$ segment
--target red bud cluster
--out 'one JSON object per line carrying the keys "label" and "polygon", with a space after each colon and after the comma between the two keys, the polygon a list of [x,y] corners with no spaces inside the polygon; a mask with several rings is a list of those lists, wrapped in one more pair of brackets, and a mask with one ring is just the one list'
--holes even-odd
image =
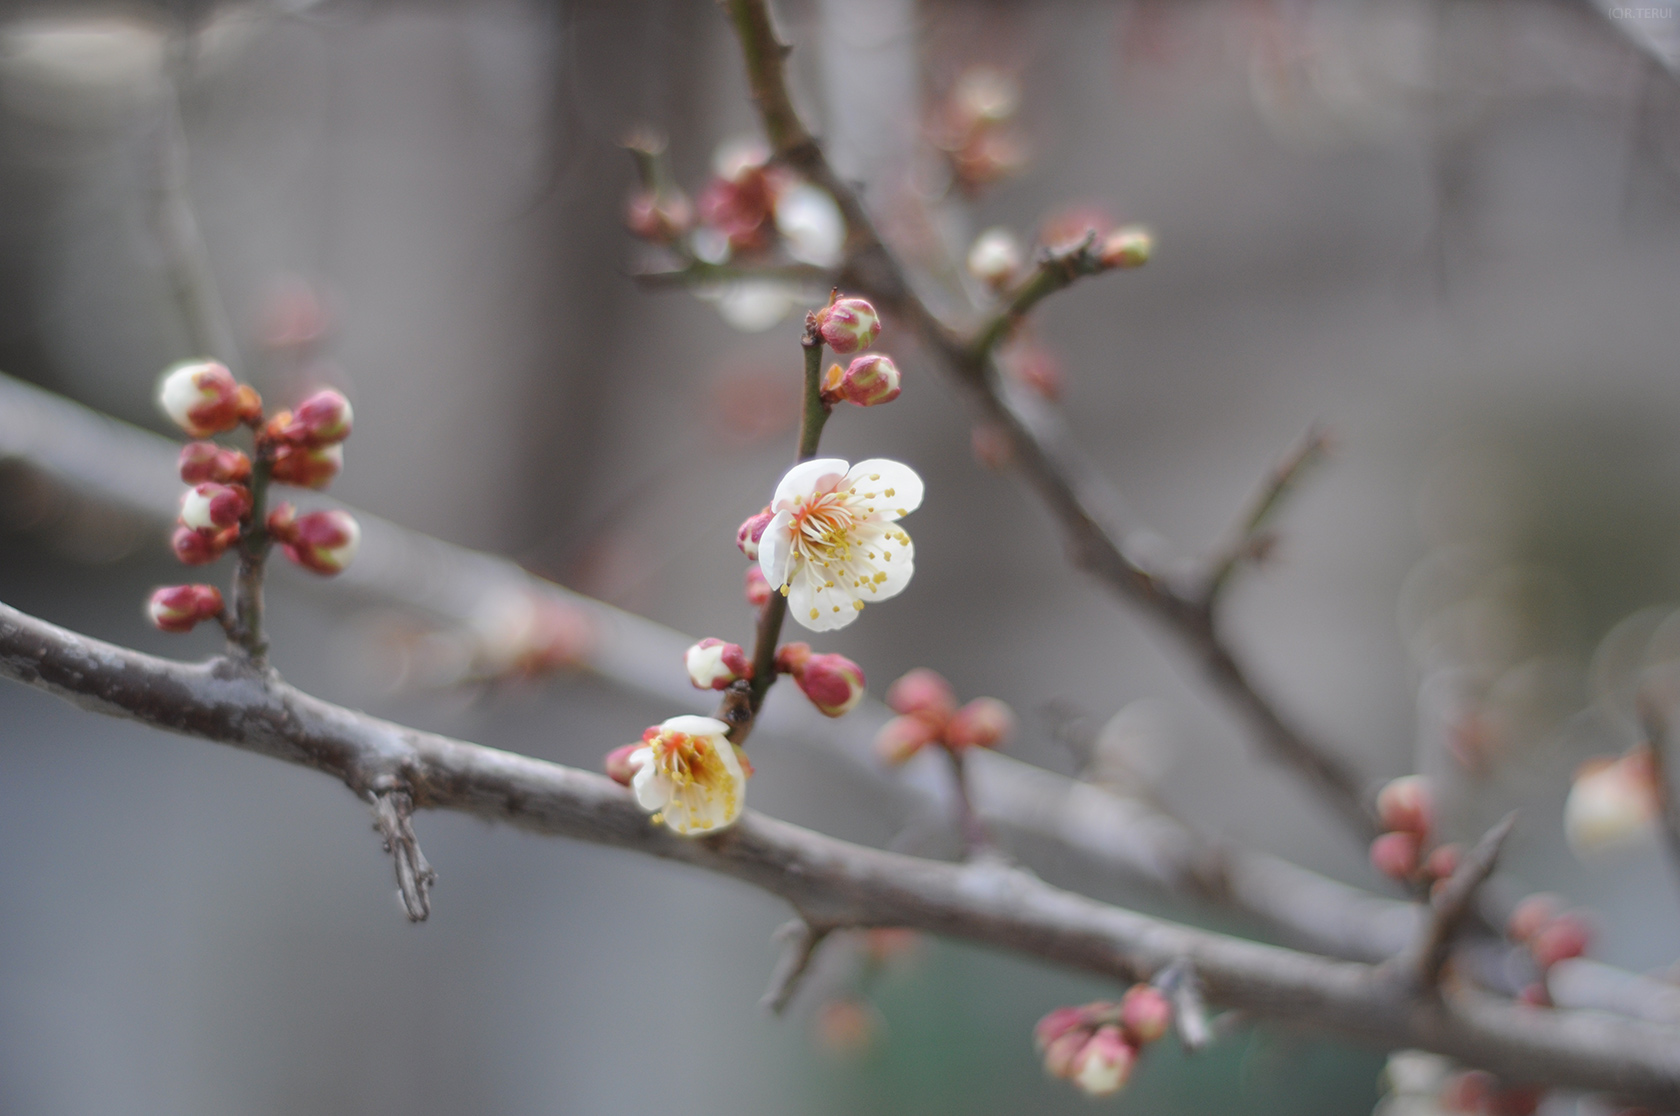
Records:
{"label": "red bud cluster", "polygon": [[1451,876],[1458,866],[1462,850],[1457,844],[1433,845],[1435,822],[1433,795],[1427,780],[1420,776],[1412,775],[1391,780],[1379,793],[1376,804],[1379,824],[1386,830],[1371,843],[1370,860],[1378,871],[1393,879],[1413,884],[1434,885]]}
{"label": "red bud cluster", "polygon": [[1016,718],[1008,705],[994,698],[978,698],[959,708],[954,691],[944,678],[928,668],[916,668],[900,678],[888,689],[887,704],[900,715],[885,724],[876,739],[876,752],[887,764],[902,764],[927,745],[936,743],[953,751],[973,747],[995,748],[1007,742],[1015,732]]}
{"label": "red bud cluster", "polygon": [[931,129],[931,140],[946,156],[954,183],[971,197],[987,186],[1011,176],[1027,164],[1025,145],[1018,130],[1012,125],[1019,105],[1019,89],[1014,77],[986,67],[974,67],[962,74],[938,112]]}
{"label": "red bud cluster", "polygon": [[1547,1005],[1550,1001],[1544,982],[1545,974],[1559,962],[1584,955],[1591,943],[1591,927],[1584,913],[1561,910],[1563,901],[1556,895],[1541,893],[1524,898],[1513,910],[1507,922],[1506,933],[1511,941],[1526,948],[1541,977],[1541,981],[1525,991],[1526,998],[1539,1005]]}
{"label": "red bud cluster", "polygon": [[1049,1013],[1035,1026],[1035,1042],[1048,1074],[1067,1079],[1089,1096],[1105,1096],[1118,1092],[1126,1084],[1144,1046],[1162,1038],[1171,1026],[1172,1008],[1165,996],[1153,986],[1142,984],[1132,986],[1119,1003],[1098,1001],[1077,1007],[1063,1007]]}

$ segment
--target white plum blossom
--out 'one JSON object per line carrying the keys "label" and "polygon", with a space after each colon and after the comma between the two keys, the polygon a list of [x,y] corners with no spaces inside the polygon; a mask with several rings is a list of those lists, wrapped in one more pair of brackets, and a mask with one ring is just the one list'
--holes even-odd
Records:
{"label": "white plum blossom", "polygon": [[901,592],[914,573],[912,540],[896,522],[921,504],[923,482],[909,466],[887,459],[869,459],[850,467],[845,460],[829,458],[800,462],[780,481],[770,508],[775,514],[759,542],[759,562],[768,582],[787,596],[790,616],[812,631],[830,631],[850,624],[868,601],[884,600]]}
{"label": "white plum blossom", "polygon": [[845,235],[845,222],[836,204],[828,192],[814,185],[801,183],[783,192],[776,202],[773,215],[777,230],[784,239],[788,254],[794,259],[820,267],[831,267],[840,263]]}
{"label": "white plum blossom", "polygon": [[628,765],[635,771],[630,784],[640,806],[673,832],[684,836],[698,836],[722,830],[735,823],[741,814],[748,770],[744,770],[732,743],[727,739],[728,725],[713,718],[691,715],[673,717],[643,734],[643,745],[629,754]]}

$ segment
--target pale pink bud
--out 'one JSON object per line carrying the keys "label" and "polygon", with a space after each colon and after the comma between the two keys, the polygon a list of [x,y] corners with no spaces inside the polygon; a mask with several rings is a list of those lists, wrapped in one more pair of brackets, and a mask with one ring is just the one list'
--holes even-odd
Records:
{"label": "pale pink bud", "polygon": [[1072,1082],[1083,1092],[1092,1097],[1113,1095],[1127,1083],[1136,1060],[1136,1049],[1126,1042],[1118,1026],[1104,1025],[1099,1028],[1075,1058],[1072,1067]]}
{"label": "pale pink bud", "polygon": [[1425,861],[1424,866],[1425,874],[1439,881],[1443,881],[1451,877],[1457,869],[1461,859],[1462,849],[1458,844],[1444,844],[1431,851]]}
{"label": "pale pink bud", "polygon": [[1392,780],[1379,791],[1376,804],[1379,820],[1385,830],[1406,832],[1416,835],[1420,840],[1427,839],[1433,825],[1433,810],[1432,797],[1428,781],[1421,776],[1409,775]]}
{"label": "pale pink bud", "polygon": [[847,401],[860,406],[873,406],[889,402],[897,398],[901,391],[901,375],[893,361],[888,357],[878,354],[869,354],[853,360],[841,379],[838,392]]}
{"label": "pale pink bud", "polygon": [[956,710],[956,696],[949,683],[938,673],[928,668],[917,668],[908,672],[891,685],[886,696],[886,702],[894,711],[903,714],[920,716],[942,726]]}
{"label": "pale pink bud", "polygon": [[288,540],[283,544],[285,552],[290,559],[307,570],[326,576],[338,574],[353,560],[360,543],[360,528],[352,516],[342,510],[328,510],[299,516],[291,523]]}
{"label": "pale pink bud", "polygon": [[1008,360],[1006,366],[1013,379],[1042,398],[1053,401],[1059,399],[1063,390],[1063,377],[1060,362],[1050,350],[1041,345],[1029,343],[1018,347]]}
{"label": "pale pink bud", "polygon": [[796,677],[802,673],[812,656],[812,651],[808,643],[796,641],[783,644],[778,648],[775,658],[775,667],[778,674],[788,674]]}
{"label": "pale pink bud", "polygon": [[973,427],[971,434],[971,451],[976,460],[987,468],[996,470],[1006,467],[1014,461],[1014,450],[1012,442],[1004,429],[992,423],[982,423]]}
{"label": "pale pink bud", "polygon": [[1547,893],[1538,893],[1525,898],[1516,905],[1509,918],[1506,931],[1512,942],[1527,943],[1548,923],[1556,917],[1562,904],[1558,896]]}
{"label": "pale pink bud", "polygon": [[691,646],[685,654],[685,665],[692,684],[699,689],[723,690],[736,680],[752,677],[752,665],[742,647],[714,638],[706,638]]}
{"label": "pale pink bud", "polygon": [[991,228],[982,233],[972,244],[966,260],[968,271],[977,279],[996,290],[1006,287],[1020,270],[1023,262],[1023,254],[1019,241],[1009,230],[1002,228]]}
{"label": "pale pink bud", "polygon": [[1586,921],[1577,915],[1563,913],[1542,926],[1528,942],[1531,955],[1536,965],[1543,971],[1560,961],[1584,955],[1590,943],[1591,933]]}
{"label": "pale pink bud", "polygon": [[343,445],[337,444],[314,446],[282,443],[276,450],[271,471],[272,479],[277,482],[313,489],[324,489],[343,469]]}
{"label": "pale pink bud", "polygon": [[230,529],[225,532],[199,531],[181,525],[176,529],[171,538],[171,547],[178,560],[187,565],[202,565],[216,561],[237,536],[237,529]]}
{"label": "pale pink bud", "polygon": [[216,361],[197,361],[178,364],[165,371],[160,379],[157,392],[160,405],[169,418],[193,437],[203,437],[235,429],[240,423],[238,384],[225,366]]}
{"label": "pale pink bud", "polygon": [[190,584],[160,588],[151,595],[148,604],[148,615],[152,623],[161,630],[171,632],[188,632],[201,621],[213,618],[222,612],[224,605],[220,590],[213,586],[201,584]]}
{"label": "pale pink bud", "polygon": [[[1083,1025],[1069,1030],[1050,1041],[1041,1052],[1044,1069],[1051,1076],[1065,1079],[1072,1076],[1077,1059],[1090,1039],[1090,1030]],[[1075,1011],[1079,1009],[1063,1009]]]}
{"label": "pale pink bud", "polygon": [[1448,1111],[1468,1114],[1486,1112],[1497,1086],[1497,1079],[1487,1071],[1472,1070],[1459,1073],[1448,1079],[1440,1094],[1441,1103]]}
{"label": "pale pink bud", "polygon": [[920,749],[938,738],[940,729],[923,717],[906,715],[893,718],[882,727],[875,738],[875,748],[878,756],[887,764],[896,766],[905,763]]}
{"label": "pale pink bud", "polygon": [[741,525],[737,533],[737,546],[749,560],[757,561],[760,542],[764,531],[774,517],[772,510],[767,506],[762,511],[747,518]]}
{"label": "pale pink bud", "polygon": [[675,190],[661,191],[641,190],[631,195],[625,209],[625,222],[631,233],[641,239],[660,244],[668,244],[680,238],[692,226],[694,217],[693,207],[686,196]]}
{"label": "pale pink bud", "polygon": [[821,712],[828,717],[837,718],[852,710],[865,696],[865,679],[861,668],[854,662],[838,654],[819,654],[810,656],[803,668],[795,677],[798,686]]}
{"label": "pale pink bud", "polygon": [[1138,984],[1129,989],[1120,1003],[1121,1024],[1128,1038],[1137,1046],[1156,1041],[1165,1035],[1171,1023],[1172,1009],[1170,1002],[1158,989],[1146,984]]}
{"label": "pale pink bud", "polygon": [[744,594],[747,601],[754,608],[761,609],[769,603],[773,592],[762,572],[761,567],[755,564],[747,569],[744,580]]}
{"label": "pale pink bud", "polygon": [[251,499],[249,491],[243,485],[228,485],[212,483],[202,483],[190,488],[182,496],[179,520],[182,525],[196,531],[216,532],[237,526],[250,511]]}
{"label": "pale pink bud", "polygon": [[875,341],[880,331],[881,323],[875,308],[863,298],[845,297],[815,312],[817,328],[824,342],[837,354],[849,354],[868,347]]}
{"label": "pale pink bud", "polygon": [[260,425],[263,418],[262,400],[258,392],[248,384],[239,384],[235,392],[234,405],[239,421],[253,427]]}
{"label": "pale pink bud", "polygon": [[974,747],[995,748],[1012,736],[1016,726],[1016,719],[1011,709],[1003,702],[993,698],[981,697],[965,705],[950,718],[945,731],[946,743],[953,748]]}
{"label": "pale pink bud", "polygon": [[1370,849],[1371,864],[1381,873],[1394,879],[1403,880],[1411,878],[1416,872],[1419,864],[1420,848],[1417,836],[1406,832],[1389,832],[1381,835],[1372,842]]}
{"label": "pale pink bud", "polygon": [[1648,748],[1640,747],[1613,761],[1590,761],[1577,772],[1565,805],[1564,819],[1567,841],[1578,856],[1586,856],[1611,848],[1634,844],[1653,831],[1653,824],[1659,811],[1660,791]]}
{"label": "pale pink bud", "polygon": [[647,745],[638,742],[621,746],[607,753],[604,759],[604,768],[609,777],[621,785],[630,786],[637,769],[630,762],[630,755]]}
{"label": "pale pink bud", "polygon": [[1085,1007],[1064,1006],[1047,1013],[1034,1027],[1034,1037],[1036,1048],[1042,1053],[1056,1040],[1069,1032],[1086,1025],[1088,1014]]}
{"label": "pale pink bud", "polygon": [[343,394],[333,389],[324,389],[308,397],[292,412],[280,412],[267,425],[267,435],[276,440],[296,445],[321,446],[343,442],[351,433],[353,413],[350,403]]}
{"label": "pale pink bud", "polygon": [[210,442],[192,442],[183,447],[179,456],[178,465],[181,478],[187,484],[210,482],[224,484],[242,482],[249,478],[251,469],[250,459],[240,450],[222,447]]}
{"label": "pale pink bud", "polygon": [[850,996],[832,1000],[822,1006],[816,1016],[816,1036],[821,1046],[830,1053],[843,1056],[854,1056],[862,1053],[874,1043],[879,1027],[876,1014],[869,1006]]}
{"label": "pale pink bud", "polygon": [[1148,230],[1133,225],[1112,232],[1101,241],[1098,258],[1104,266],[1112,268],[1135,268],[1147,263],[1152,253],[1153,241]]}

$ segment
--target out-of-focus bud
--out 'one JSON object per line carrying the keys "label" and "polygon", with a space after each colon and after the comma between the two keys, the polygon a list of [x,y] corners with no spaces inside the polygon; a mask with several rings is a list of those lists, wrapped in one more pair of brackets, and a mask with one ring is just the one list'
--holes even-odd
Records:
{"label": "out-of-focus bud", "polygon": [[1051,252],[1059,253],[1070,251],[1092,238],[1100,246],[1115,228],[1113,218],[1100,208],[1089,205],[1073,205],[1057,211],[1046,218],[1039,232],[1039,243]]}
{"label": "out-of-focus bud", "polygon": [[1034,1027],[1034,1037],[1036,1048],[1042,1053],[1054,1042],[1070,1032],[1086,1026],[1089,1014],[1086,1007],[1064,1006],[1047,1013]]}
{"label": "out-of-focus bud", "polygon": [[1411,878],[1419,867],[1420,847],[1418,839],[1414,834],[1403,832],[1389,832],[1381,835],[1372,842],[1370,849],[1371,864],[1380,872],[1393,879],[1404,880]]}
{"label": "out-of-focus bud", "polygon": [[877,1015],[871,1007],[851,996],[831,1000],[819,1009],[815,1021],[816,1037],[820,1046],[829,1053],[840,1056],[857,1056],[867,1050],[875,1041],[880,1025]]}
{"label": "out-of-focus bud", "polygon": [[217,361],[194,361],[175,365],[162,374],[157,391],[158,400],[163,410],[173,422],[194,437],[205,437],[235,429],[241,422],[238,395],[239,385],[226,367]]}
{"label": "out-of-focus bud", "polygon": [[831,194],[826,190],[808,183],[800,183],[779,191],[773,207],[774,223],[789,256],[796,260],[825,268],[837,265],[842,257],[846,230],[844,219]]}
{"label": "out-of-focus bud", "polygon": [[1528,943],[1535,964],[1543,971],[1560,961],[1584,955],[1590,944],[1591,932],[1585,920],[1576,914],[1562,914],[1549,921],[1536,932]]}
{"label": "out-of-focus bud", "polygon": [[935,741],[939,736],[939,727],[920,716],[899,716],[888,721],[877,734],[875,741],[876,752],[883,762],[895,766],[905,763],[921,748]]}
{"label": "out-of-focus bud", "polygon": [[260,425],[263,419],[263,404],[259,393],[249,384],[239,384],[236,390],[234,404],[236,413],[240,422],[253,427]]}
{"label": "out-of-focus bud", "polygon": [[1005,742],[1013,735],[1016,725],[1016,718],[1009,706],[995,698],[982,697],[972,700],[960,709],[950,718],[944,734],[946,742],[951,748],[977,747],[994,748]]}
{"label": "out-of-focus bud", "polygon": [[921,943],[920,935],[916,931],[899,927],[878,927],[865,931],[864,944],[866,954],[871,961],[877,964],[883,964],[911,957],[918,949]]}
{"label": "out-of-focus bud", "polygon": [[354,518],[346,512],[334,509],[297,516],[291,523],[283,547],[288,557],[303,568],[324,576],[337,574],[347,567],[354,558],[360,543],[360,529]]}
{"label": "out-of-focus bud", "polygon": [[326,446],[344,441],[351,433],[354,412],[346,396],[333,389],[324,389],[308,397],[292,412],[282,412],[267,423],[266,432],[269,437],[280,442],[306,446]]}
{"label": "out-of-focus bud", "polygon": [[1455,873],[1461,860],[1462,850],[1458,844],[1443,844],[1432,850],[1425,861],[1424,870],[1427,875],[1439,881],[1447,880]]}
{"label": "out-of-focus bud", "polygon": [[1099,260],[1105,267],[1126,269],[1139,267],[1148,262],[1151,256],[1153,244],[1152,236],[1148,230],[1138,226],[1129,226],[1114,231],[1102,239],[1099,249]]}
{"label": "out-of-focus bud", "polygon": [[918,716],[941,728],[956,710],[956,696],[950,684],[938,673],[928,668],[917,668],[908,672],[892,684],[886,695],[886,702],[896,713]]}
{"label": "out-of-focus bud", "polygon": [[1593,761],[1578,770],[1565,805],[1564,817],[1566,837],[1571,848],[1578,856],[1587,857],[1599,852],[1634,844],[1652,832],[1660,806],[1656,771],[1648,747],[1641,745],[1615,761]]}
{"label": "out-of-focus bud", "polygon": [[1006,366],[1011,377],[1034,393],[1047,400],[1054,401],[1060,398],[1063,390],[1063,376],[1060,362],[1052,351],[1042,345],[1030,342],[1015,346],[1012,352],[1007,355]]}
{"label": "out-of-focus bud", "polygon": [[971,275],[994,290],[1001,290],[1009,285],[1022,268],[1024,253],[1016,236],[1006,228],[996,227],[984,231],[974,240],[966,259],[966,265]]}
{"label": "out-of-focus bud", "polygon": [[197,484],[182,495],[179,520],[182,525],[196,531],[216,532],[236,527],[251,510],[250,492],[242,485],[207,483]]}
{"label": "out-of-focus bud", "polygon": [[609,777],[621,785],[630,786],[637,769],[630,762],[631,755],[647,745],[640,742],[620,746],[607,753],[604,759],[604,768]]}
{"label": "out-of-focus bud", "polygon": [[223,533],[195,530],[181,525],[174,532],[171,539],[171,547],[178,560],[187,565],[203,565],[214,561],[223,554],[238,531],[234,530]]}
{"label": "out-of-focus bud", "polygon": [[762,511],[747,518],[741,525],[737,533],[737,546],[748,559],[754,561],[758,559],[759,545],[764,531],[774,517],[772,510],[767,505]]}
{"label": "out-of-focus bud", "polygon": [[250,477],[251,462],[243,452],[208,442],[192,442],[183,447],[177,461],[182,482],[194,485],[207,482],[226,484],[244,482]]}
{"label": "out-of-focus bud", "polygon": [[802,670],[795,674],[797,684],[819,711],[830,718],[837,718],[851,711],[865,696],[865,678],[860,666],[840,654],[814,654],[809,657]]}
{"label": "out-of-focus bud", "polygon": [[880,332],[880,319],[873,305],[861,298],[845,297],[815,312],[816,326],[824,342],[837,354],[849,354],[868,347],[873,344]]}
{"label": "out-of-focus bud", "polygon": [[955,84],[951,97],[952,110],[971,123],[997,124],[1005,122],[1012,118],[1018,110],[1020,98],[1020,85],[1013,76],[988,66],[974,66],[962,73]]}
{"label": "out-of-focus bud", "polygon": [[663,191],[641,190],[633,194],[626,205],[625,220],[629,231],[638,238],[658,244],[670,244],[686,234],[693,224],[694,210],[688,198],[679,191],[668,189]]}
{"label": "out-of-focus bud", "polygon": [[1092,1097],[1108,1096],[1118,1092],[1127,1082],[1135,1064],[1137,1052],[1125,1039],[1119,1028],[1113,1024],[1100,1026],[1074,1059],[1071,1080],[1083,1092]]}
{"label": "out-of-focus bud", "polygon": [[784,644],[779,647],[774,660],[777,673],[797,676],[803,672],[812,655],[812,651],[808,643],[796,641]]}
{"label": "out-of-focus bud", "polygon": [[1549,990],[1543,981],[1536,981],[1525,985],[1518,992],[1515,998],[1517,1003],[1530,1007],[1547,1007],[1554,1006],[1550,996]]}
{"label": "out-of-focus bud", "polygon": [[1163,1038],[1172,1022],[1172,1005],[1159,990],[1147,984],[1138,984],[1129,989],[1122,999],[1120,1007],[1121,1025],[1126,1035],[1134,1045],[1143,1045]]}
{"label": "out-of-focus bud", "polygon": [[324,489],[343,470],[343,444],[312,446],[282,443],[276,450],[270,475],[275,482],[319,490]]}
{"label": "out-of-focus bud", "polygon": [[769,603],[773,592],[762,572],[761,567],[755,564],[747,569],[744,581],[744,594],[748,604],[757,609],[761,609]]}
{"label": "out-of-focus bud", "polygon": [[1471,1070],[1456,1074],[1447,1081],[1440,1094],[1441,1105],[1449,1111],[1467,1114],[1485,1112],[1498,1084],[1497,1079],[1487,1071]]}
{"label": "out-of-focus bud", "polygon": [[281,502],[273,507],[268,513],[265,525],[268,532],[277,543],[290,542],[294,535],[298,516],[295,505],[289,502]]}
{"label": "out-of-focus bud", "polygon": [[699,689],[723,690],[736,680],[752,677],[752,665],[742,647],[714,638],[705,638],[690,647],[685,654],[685,665],[692,684]]}
{"label": "out-of-focus bud", "polygon": [[971,451],[978,462],[988,468],[996,470],[1008,466],[1014,459],[1013,447],[1006,432],[998,426],[987,422],[974,426],[971,435]]}
{"label": "out-of-focus bud", "polygon": [[1412,833],[1422,840],[1427,838],[1433,827],[1433,805],[1429,784],[1422,776],[1410,775],[1392,780],[1379,791],[1376,805],[1379,819],[1384,829]]}
{"label": "out-of-focus bud", "polygon": [[888,357],[880,354],[868,354],[854,359],[842,377],[839,392],[845,400],[860,406],[872,406],[889,402],[897,398],[901,392],[901,375],[893,361]]}
{"label": "out-of-focus bud", "polygon": [[224,604],[220,590],[213,586],[201,584],[190,584],[160,588],[151,595],[148,604],[148,615],[152,623],[161,630],[171,632],[188,632],[199,622],[213,618],[223,611]]}
{"label": "out-of-focus bud", "polygon": [[1527,943],[1548,923],[1556,917],[1562,905],[1561,899],[1555,895],[1547,893],[1538,893],[1525,898],[1516,905],[1507,922],[1506,933],[1513,942]]}
{"label": "out-of-focus bud", "polygon": [[1061,1078],[1071,1078],[1076,1060],[1090,1038],[1090,1030],[1082,1026],[1067,1031],[1049,1042],[1041,1051],[1044,1070],[1051,1076]]}

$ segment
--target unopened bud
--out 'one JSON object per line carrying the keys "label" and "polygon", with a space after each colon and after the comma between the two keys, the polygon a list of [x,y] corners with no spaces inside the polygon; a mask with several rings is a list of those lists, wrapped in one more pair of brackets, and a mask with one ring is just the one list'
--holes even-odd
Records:
{"label": "unopened bud", "polygon": [[935,741],[939,735],[939,728],[923,717],[906,715],[893,718],[882,727],[875,739],[875,750],[880,759],[889,765],[896,766],[905,763],[923,747]]}
{"label": "unopened bud", "polygon": [[860,406],[872,406],[889,402],[897,398],[901,392],[901,375],[893,361],[888,357],[880,354],[869,354],[853,360],[841,379],[838,392],[845,400]]}
{"label": "unopened bud", "polygon": [[204,565],[214,561],[222,555],[237,535],[236,528],[225,532],[198,531],[181,525],[174,532],[171,539],[171,547],[178,560],[187,565]]}
{"label": "unopened bud", "polygon": [[1021,346],[1009,356],[1006,366],[1012,378],[1041,398],[1052,401],[1059,399],[1063,391],[1063,376],[1060,362],[1052,351],[1041,345],[1029,343]]}
{"label": "unopened bud", "polygon": [[1554,918],[1541,927],[1528,942],[1531,955],[1536,964],[1543,972],[1560,961],[1584,955],[1590,943],[1591,933],[1586,921],[1575,914],[1563,914]]}
{"label": "unopened bud", "polygon": [[1659,788],[1648,748],[1640,747],[1613,761],[1597,761],[1583,766],[1576,775],[1565,805],[1564,817],[1567,842],[1579,857],[1607,850],[1634,844],[1653,831],[1653,823],[1659,811]]}
{"label": "unopened bud", "polygon": [[1385,830],[1412,833],[1421,840],[1427,839],[1433,825],[1433,807],[1431,791],[1427,780],[1421,776],[1411,775],[1395,779],[1386,784],[1378,794],[1376,805],[1380,822]]}
{"label": "unopened bud", "polygon": [[856,1056],[868,1049],[875,1041],[880,1025],[877,1015],[870,1006],[850,996],[831,1000],[819,1009],[815,1023],[817,1040],[824,1050],[837,1056]]}
{"label": "unopened bud", "polygon": [[714,638],[706,638],[691,646],[685,654],[685,665],[692,684],[699,689],[723,690],[736,680],[752,677],[752,665],[742,647]]}
{"label": "unopened bud", "polygon": [[956,711],[956,696],[949,683],[938,673],[928,668],[917,668],[908,672],[892,684],[886,695],[886,702],[895,712],[923,717],[941,726]]}
{"label": "unopened bud", "polygon": [[276,482],[313,489],[324,489],[343,470],[343,444],[313,446],[282,443],[275,452],[271,474],[272,479]]}
{"label": "unopened bud", "polygon": [[819,710],[828,717],[837,718],[851,711],[865,696],[865,677],[860,667],[854,662],[838,654],[812,654],[795,678],[799,687]]}
{"label": "unopened bud", "polygon": [[769,603],[773,592],[762,572],[761,566],[753,565],[746,570],[744,581],[744,594],[748,604],[757,609],[761,609]]}
{"label": "unopened bud", "polygon": [[1138,984],[1129,989],[1120,1002],[1121,1024],[1127,1037],[1137,1046],[1160,1040],[1166,1033],[1172,1021],[1172,1006],[1165,996],[1152,985]]}
{"label": "unopened bud", "polygon": [[758,557],[759,545],[765,530],[775,515],[768,506],[761,511],[747,518],[741,525],[737,533],[737,546],[748,559],[756,561]]}
{"label": "unopened bud", "polygon": [[621,785],[630,786],[637,768],[629,762],[633,753],[647,745],[640,742],[620,746],[607,753],[604,759],[604,768],[609,777]]}
{"label": "unopened bud", "polygon": [[1083,1092],[1092,1097],[1107,1096],[1116,1093],[1125,1085],[1135,1064],[1137,1052],[1125,1039],[1119,1028],[1113,1024],[1100,1026],[1075,1058],[1072,1068],[1072,1082]]}
{"label": "unopened bud", "polygon": [[1012,736],[1016,726],[1016,719],[1010,707],[998,699],[983,697],[968,702],[951,717],[945,731],[945,742],[952,748],[976,747],[993,748],[1005,742]]}
{"label": "unopened bud", "polygon": [[360,528],[352,516],[342,510],[329,510],[298,516],[289,525],[283,545],[285,552],[290,559],[307,570],[326,576],[338,574],[353,560],[360,543]]}
{"label": "unopened bud", "polygon": [[1041,1053],[1048,1049],[1051,1044],[1064,1035],[1087,1024],[1089,1013],[1085,1007],[1065,1006],[1051,1011],[1039,1020],[1034,1029],[1035,1046]]}
{"label": "unopened bud", "polygon": [[336,444],[346,439],[351,432],[353,413],[350,403],[343,394],[333,389],[323,389],[307,398],[292,412],[282,412],[267,423],[266,434],[275,440],[295,445],[320,446]]}
{"label": "unopened bud", "polygon": [[774,660],[777,673],[792,675],[796,677],[802,673],[812,656],[812,651],[808,643],[795,641],[784,644],[779,647]]}
{"label": "unopened bud", "polygon": [[1416,835],[1404,832],[1389,832],[1381,835],[1372,842],[1370,849],[1371,864],[1381,873],[1396,880],[1407,880],[1415,874],[1419,866],[1420,848]]}
{"label": "unopened bud", "polygon": [[875,341],[880,331],[880,319],[874,307],[866,300],[854,297],[840,298],[832,304],[814,312],[817,328],[824,342],[837,354],[849,354],[868,347]]}
{"label": "unopened bud", "polygon": [[1007,467],[1014,461],[1014,449],[1008,434],[1000,426],[990,423],[981,423],[973,427],[971,434],[971,451],[976,460],[987,468],[996,470]]}
{"label": "unopened bud", "polygon": [[247,384],[238,384],[234,399],[234,408],[240,422],[253,427],[260,425],[263,418],[263,407],[260,395],[253,387]]}
{"label": "unopened bud", "polygon": [[220,590],[213,586],[201,584],[190,584],[160,588],[151,595],[148,604],[148,615],[152,623],[161,630],[171,632],[188,632],[199,622],[213,618],[223,612],[224,604]]}
{"label": "unopened bud", "polygon": [[685,195],[675,190],[662,191],[642,190],[633,194],[626,205],[625,216],[626,225],[631,233],[641,239],[660,244],[668,244],[680,238],[692,226],[694,218],[693,206]]}
{"label": "unopened bud", "polygon": [[967,269],[977,279],[994,289],[1001,289],[1009,285],[1022,267],[1023,253],[1019,241],[1010,230],[1002,228],[991,228],[980,234],[972,244],[966,260]]}
{"label": "unopened bud", "polygon": [[183,447],[178,458],[179,473],[183,482],[194,485],[206,482],[225,484],[244,482],[250,477],[251,462],[243,452],[208,442],[192,442]]}
{"label": "unopened bud", "polygon": [[251,497],[248,489],[241,485],[207,483],[197,484],[182,495],[179,520],[182,525],[196,531],[218,532],[230,528],[235,528],[250,511]]}
{"label": "unopened bud", "polygon": [[1455,873],[1461,860],[1462,852],[1461,846],[1454,844],[1445,844],[1437,847],[1430,852],[1424,863],[1424,873],[1438,881],[1445,881]]}
{"label": "unopened bud", "polygon": [[[1051,1076],[1065,1079],[1072,1076],[1077,1058],[1089,1040],[1090,1032],[1088,1028],[1081,1026],[1067,1031],[1048,1043],[1041,1052],[1044,1069]],[[1063,1009],[1075,1011],[1080,1009]]]}
{"label": "unopened bud", "polygon": [[1556,917],[1562,904],[1558,896],[1547,893],[1538,893],[1525,898],[1516,905],[1507,921],[1506,933],[1513,942],[1527,943],[1548,923]]}
{"label": "unopened bud", "polygon": [[1150,233],[1141,227],[1129,226],[1115,231],[1107,235],[1101,242],[1099,253],[1100,262],[1107,268],[1135,268],[1147,263],[1151,256],[1153,241]]}
{"label": "unopened bud", "polygon": [[196,361],[178,364],[165,371],[160,379],[156,395],[161,407],[171,420],[193,437],[203,437],[235,429],[240,423],[238,384],[226,366],[214,361]]}

